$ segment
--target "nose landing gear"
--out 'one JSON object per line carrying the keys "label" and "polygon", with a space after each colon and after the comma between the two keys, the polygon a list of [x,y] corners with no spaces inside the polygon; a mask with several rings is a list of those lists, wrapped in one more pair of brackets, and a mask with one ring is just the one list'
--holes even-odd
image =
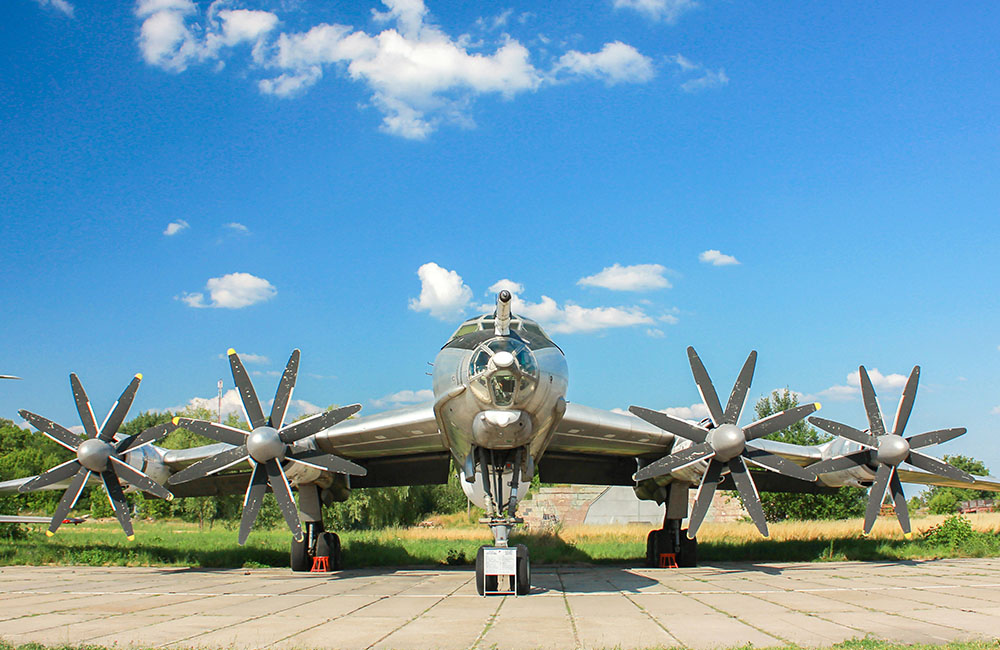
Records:
{"label": "nose landing gear", "polygon": [[528,549],[523,543],[511,548],[508,543],[509,533],[515,525],[523,523],[523,519],[516,516],[518,501],[518,486],[521,479],[521,468],[525,451],[522,447],[511,451],[490,450],[478,448],[479,464],[485,496],[486,516],[479,521],[489,526],[494,538],[493,546],[480,546],[476,559],[476,587],[479,595],[498,593],[514,593],[525,596],[530,590],[530,559]]}

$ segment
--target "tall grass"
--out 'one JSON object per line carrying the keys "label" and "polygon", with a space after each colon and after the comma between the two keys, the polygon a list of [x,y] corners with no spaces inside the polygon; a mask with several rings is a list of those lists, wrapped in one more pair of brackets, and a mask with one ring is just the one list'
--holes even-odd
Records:
{"label": "tall grass", "polygon": [[[290,536],[286,530],[254,530],[246,547],[237,545],[235,531],[223,526],[200,531],[196,523],[136,521],[136,541],[128,543],[115,521],[91,521],[76,527],[64,525],[53,539],[44,536],[45,525],[33,526],[23,539],[0,540],[0,565],[196,566],[213,567],[288,567]],[[914,518],[914,538],[906,541],[894,519],[880,519],[869,537],[860,536],[861,520],[771,523],[771,539],[762,539],[751,522],[706,523],[699,533],[699,561],[811,561],[929,559],[933,558],[1000,556],[1000,512],[967,516],[974,534],[959,537],[938,535],[929,537],[922,534],[945,521],[945,516]],[[460,521],[448,522],[449,527],[340,532],[346,567],[471,564],[479,547],[492,541],[486,526]],[[511,542],[527,544],[534,564],[622,564],[638,566],[643,562],[648,525],[568,526],[549,532],[520,532],[512,535]]]}

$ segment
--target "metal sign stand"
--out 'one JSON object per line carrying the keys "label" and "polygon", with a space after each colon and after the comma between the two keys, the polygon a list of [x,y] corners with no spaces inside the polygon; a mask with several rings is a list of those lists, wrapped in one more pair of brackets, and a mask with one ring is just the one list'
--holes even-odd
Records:
{"label": "metal sign stand", "polygon": [[[484,551],[484,588],[483,595],[517,595],[517,553],[516,548],[502,547],[486,547]],[[490,589],[491,578],[495,579],[495,589]],[[509,589],[502,589],[501,584],[509,585]]]}

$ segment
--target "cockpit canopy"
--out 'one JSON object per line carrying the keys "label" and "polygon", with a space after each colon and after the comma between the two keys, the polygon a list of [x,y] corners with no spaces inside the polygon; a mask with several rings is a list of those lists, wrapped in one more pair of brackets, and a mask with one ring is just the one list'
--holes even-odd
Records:
{"label": "cockpit canopy", "polygon": [[[485,314],[463,322],[451,337],[449,341],[475,332],[485,330],[493,331],[495,326],[494,314]],[[548,336],[535,321],[517,316],[512,314],[509,326],[510,330],[526,334],[530,338],[539,337],[551,342]]]}
{"label": "cockpit canopy", "polygon": [[469,366],[470,385],[474,393],[480,400],[491,403],[499,407],[508,407],[526,402],[534,392],[538,378],[538,369],[534,356],[529,348],[520,340],[509,337],[495,337],[479,345],[473,352]]}

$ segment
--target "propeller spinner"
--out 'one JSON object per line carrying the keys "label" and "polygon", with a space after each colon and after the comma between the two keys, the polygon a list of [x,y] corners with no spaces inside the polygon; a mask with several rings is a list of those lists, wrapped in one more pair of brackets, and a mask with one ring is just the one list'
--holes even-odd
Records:
{"label": "propeller spinner", "polygon": [[174,495],[145,474],[125,462],[124,453],[153,442],[176,428],[172,422],[158,425],[116,443],[114,439],[135,397],[142,375],[137,373],[112,408],[103,425],[98,429],[92,407],[82,384],[76,374],[70,374],[70,381],[77,409],[87,438],[82,438],[49,419],[25,410],[18,411],[22,418],[34,426],[38,431],[76,454],[75,458],[51,469],[21,486],[19,492],[33,491],[72,478],[58,505],[46,535],[52,536],[78,500],[91,474],[100,476],[116,516],[129,540],[135,539],[133,528],[120,480],[163,499],[171,500]]}
{"label": "propeller spinner", "polygon": [[170,477],[169,484],[176,484],[206,477],[246,461],[253,467],[244,501],[238,540],[241,545],[245,543],[260,510],[263,497],[269,486],[273,492],[283,516],[297,542],[303,535],[290,485],[282,464],[286,461],[325,471],[363,476],[368,472],[365,468],[340,457],[317,450],[292,452],[289,445],[334,425],[360,410],[360,403],[321,413],[285,426],[284,419],[296,381],[300,354],[298,348],[292,352],[278,386],[269,417],[265,419],[256,392],[245,368],[234,349],[229,349],[228,355],[235,384],[239,391],[245,414],[252,428],[250,432],[211,422],[180,417],[174,419],[175,424],[215,440],[230,444],[232,448],[197,462]]}
{"label": "propeller spinner", "polygon": [[776,432],[799,421],[820,408],[818,403],[799,406],[768,416],[741,428],[738,423],[752,381],[757,355],[756,350],[750,353],[738,377],[724,411],[707,371],[693,347],[688,347],[687,352],[695,381],[714,426],[708,428],[693,424],[661,412],[630,405],[629,410],[638,417],[672,434],[691,441],[693,445],[655,461],[636,472],[633,478],[638,481],[661,476],[705,460],[709,463],[701,482],[689,522],[688,537],[693,539],[705,516],[725,471],[731,474],[746,508],[759,531],[766,537],[769,532],[756,486],[746,465],[746,461],[810,483],[816,480],[816,474],[776,455],[746,443]]}
{"label": "propeller spinner", "polygon": [[913,368],[902,393],[891,433],[887,433],[872,382],[864,366],[859,366],[859,373],[863,400],[869,425],[870,434],[838,422],[816,417],[808,419],[811,423],[833,434],[861,444],[864,448],[859,451],[813,464],[808,468],[818,474],[848,469],[859,466],[877,466],[875,478],[869,494],[863,531],[866,536],[871,532],[884,500],[887,490],[891,490],[897,518],[905,535],[910,537],[911,529],[906,500],[897,471],[899,464],[906,462],[931,473],[955,480],[974,482],[973,476],[949,464],[914,450],[945,442],[966,433],[965,427],[932,431],[905,438],[902,435],[913,407],[920,373],[919,365]]}

